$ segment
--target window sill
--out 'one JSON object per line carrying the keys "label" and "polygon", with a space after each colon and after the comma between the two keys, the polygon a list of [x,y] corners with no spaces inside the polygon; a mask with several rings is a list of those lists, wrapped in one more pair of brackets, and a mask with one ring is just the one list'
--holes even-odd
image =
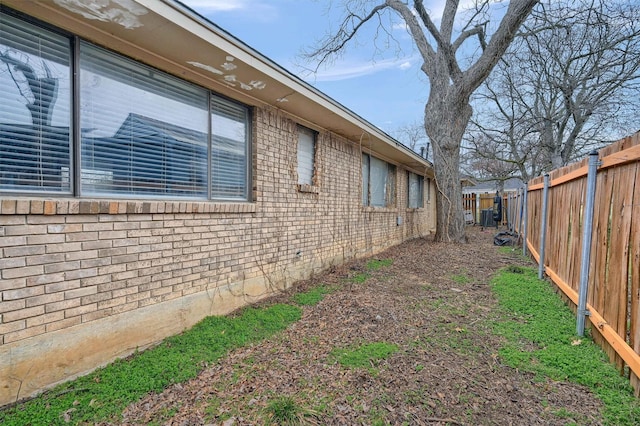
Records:
{"label": "window sill", "polygon": [[319,189],[317,186],[305,184],[298,184],[297,186],[298,192],[307,193],[313,193],[317,194],[319,193]]}
{"label": "window sill", "polygon": [[199,213],[256,213],[256,204],[247,202],[186,201],[123,201],[80,199],[47,199],[37,200],[21,198],[7,198],[0,200],[0,215],[30,214],[35,215],[88,214],[107,214],[111,215],[130,214],[152,214]]}

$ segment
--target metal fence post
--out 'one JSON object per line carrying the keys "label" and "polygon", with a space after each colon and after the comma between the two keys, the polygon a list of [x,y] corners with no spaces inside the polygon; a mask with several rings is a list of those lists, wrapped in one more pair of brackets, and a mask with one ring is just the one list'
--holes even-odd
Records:
{"label": "metal fence post", "polygon": [[527,256],[527,234],[528,232],[527,227],[528,225],[527,208],[528,187],[526,183],[523,189],[523,199],[521,213],[521,220],[522,226],[521,233],[523,240],[523,256]]}
{"label": "metal fence post", "polygon": [[576,331],[579,337],[584,335],[585,322],[585,318],[588,313],[586,305],[588,291],[589,271],[592,237],[593,219],[593,215],[595,199],[597,171],[598,165],[598,152],[594,150],[589,155],[587,182],[585,201],[583,227],[580,276]]}
{"label": "metal fence post", "polygon": [[539,252],[540,256],[539,261],[538,278],[542,279],[544,275],[545,248],[546,242],[547,215],[548,199],[549,179],[549,175],[548,173],[544,175],[544,186],[542,198],[541,226],[540,235],[540,248]]}

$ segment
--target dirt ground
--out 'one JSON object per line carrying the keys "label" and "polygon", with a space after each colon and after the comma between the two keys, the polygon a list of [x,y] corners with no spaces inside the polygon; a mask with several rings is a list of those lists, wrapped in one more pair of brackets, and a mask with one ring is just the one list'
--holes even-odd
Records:
{"label": "dirt ground", "polygon": [[[339,286],[338,290],[329,294],[317,305],[304,307],[302,319],[274,338],[234,351],[187,383],[173,386],[161,394],[150,395],[127,409],[123,418],[127,424],[216,425],[244,425],[269,423],[268,404],[277,398],[290,397],[301,411],[307,424],[334,425],[386,424],[431,425],[562,425],[578,420],[578,424],[599,424],[600,403],[587,389],[572,384],[552,381],[538,382],[529,374],[517,371],[502,364],[497,352],[501,341],[489,332],[497,305],[488,285],[490,277],[502,266],[524,261],[516,255],[502,254],[491,244],[495,230],[469,229],[469,245],[438,244],[428,239],[413,240],[378,255],[376,259],[393,259],[392,265],[370,272],[370,278],[364,283],[351,283],[347,278],[365,270],[366,259],[337,268],[295,287],[300,291],[322,284]],[[331,349],[351,347],[365,342],[386,342],[398,345],[398,352],[371,369],[347,369],[330,356]],[[574,413],[573,420],[560,416],[557,411]],[[289,296],[284,294],[271,301],[287,301]]]}

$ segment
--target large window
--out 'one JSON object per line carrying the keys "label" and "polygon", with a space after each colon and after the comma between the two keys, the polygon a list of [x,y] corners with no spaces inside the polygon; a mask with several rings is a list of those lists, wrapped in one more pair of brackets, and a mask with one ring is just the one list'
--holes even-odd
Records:
{"label": "large window", "polygon": [[395,205],[395,182],[396,170],[395,166],[377,158],[363,153],[362,160],[363,192],[362,197],[363,205],[367,206],[382,207]]}
{"label": "large window", "polygon": [[313,184],[316,135],[312,130],[298,125],[297,165],[298,184],[314,185]]}
{"label": "large window", "polygon": [[71,57],[69,39],[23,22],[0,12],[0,191],[40,191],[54,193],[72,193],[68,175],[71,165],[70,147],[71,99]]}
{"label": "large window", "polygon": [[202,198],[207,196],[208,95],[207,91],[170,77],[139,64],[83,42],[80,53],[81,99],[80,117],[82,146],[81,193],[87,195],[117,194],[122,195],[161,195],[197,197]]}
{"label": "large window", "polygon": [[[85,42],[80,42],[77,75],[72,79],[69,64],[73,61],[71,39],[37,27],[0,12],[0,157],[0,191],[54,192],[88,196],[246,200],[248,196],[250,121],[248,108],[217,96],[207,90],[150,67]],[[73,123],[77,123],[79,141],[73,145]],[[74,85],[79,96],[71,100]],[[72,146],[80,147],[74,156]],[[74,121],[72,112],[75,108],[77,114]]]}
{"label": "large window", "polygon": [[420,208],[424,207],[424,177],[411,172],[408,172],[408,208]]}

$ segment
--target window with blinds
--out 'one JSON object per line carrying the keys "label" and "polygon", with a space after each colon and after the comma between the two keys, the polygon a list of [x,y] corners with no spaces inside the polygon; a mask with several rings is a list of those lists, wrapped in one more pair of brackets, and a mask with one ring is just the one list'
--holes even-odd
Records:
{"label": "window with blinds", "polygon": [[[208,90],[84,41],[80,42],[78,58],[73,57],[72,38],[34,25],[0,10],[0,160],[0,192],[64,193],[92,197],[247,200],[250,151],[250,112],[247,107],[215,95]],[[71,64],[78,60],[79,71],[72,77]],[[79,128],[78,141],[73,143],[74,124]],[[79,96],[73,99],[74,86]],[[79,152],[72,152],[77,144]]]}
{"label": "window with blinds", "polygon": [[391,206],[395,205],[396,192],[395,194],[396,181],[395,179],[396,171],[395,166],[377,158],[363,153],[362,163],[363,173],[363,204],[367,206],[382,207]]}
{"label": "window with blinds", "polygon": [[86,43],[82,43],[80,51],[80,90],[81,102],[80,115],[82,148],[81,163],[81,191],[82,195],[162,196],[202,198],[207,196],[208,96],[207,91]]}
{"label": "window with blinds", "polygon": [[249,118],[249,112],[247,108],[240,105],[212,95],[211,109],[212,141],[212,199],[246,199],[248,190],[247,178],[248,172],[247,151],[249,144],[248,134]]}
{"label": "window with blinds", "polygon": [[410,172],[408,174],[408,208],[420,208],[424,207],[424,199],[423,195],[424,191],[424,177]]}
{"label": "window with blinds", "polygon": [[298,184],[313,185],[315,155],[316,133],[310,129],[306,128],[302,126],[298,126],[297,162]]}
{"label": "window with blinds", "polygon": [[0,12],[0,191],[15,192],[71,193],[70,171],[72,166],[70,153],[71,139],[70,134],[71,112],[71,53],[69,39],[21,21],[6,14]]}

